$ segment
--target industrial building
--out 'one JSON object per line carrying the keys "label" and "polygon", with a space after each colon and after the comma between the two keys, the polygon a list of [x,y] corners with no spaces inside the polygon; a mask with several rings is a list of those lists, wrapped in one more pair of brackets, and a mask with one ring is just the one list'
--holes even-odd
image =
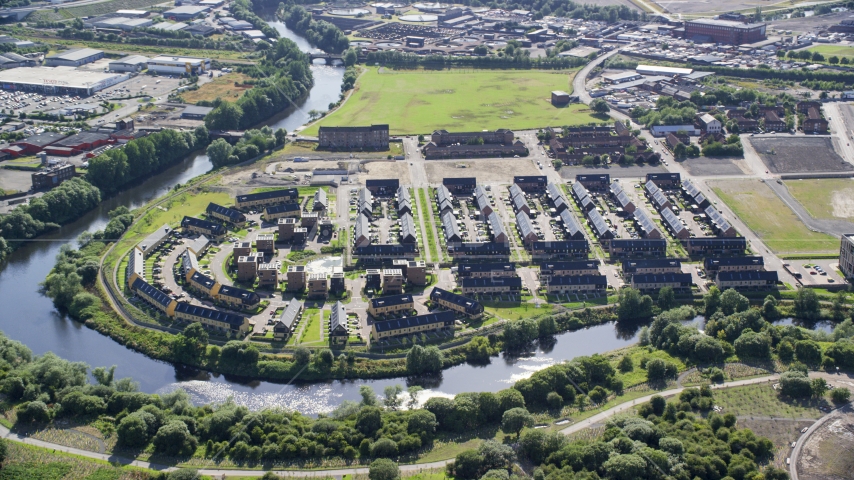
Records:
{"label": "industrial building", "polygon": [[139,55],[131,55],[109,62],[109,70],[116,72],[139,72],[147,68],[147,64],[149,60],[147,57]]}
{"label": "industrial building", "polygon": [[79,48],[77,49],[72,49],[57,53],[51,56],[45,58],[44,65],[50,67],[64,66],[77,67],[89,63],[91,63],[104,57],[104,52],[100,50],[85,48]]}
{"label": "industrial building", "polygon": [[45,67],[17,68],[0,71],[0,85],[3,89],[30,92],[35,92],[53,95],[61,95],[65,94],[85,97],[129,79],[128,75],[87,70],[78,70],[73,67],[65,66],[56,67]]}
{"label": "industrial building", "polygon": [[766,23],[745,23],[737,21],[703,18],[686,21],[684,28],[675,30],[674,34],[690,40],[694,39],[704,42],[713,42],[733,45],[737,46],[759,42],[766,39]]}
{"label": "industrial building", "polygon": [[158,56],[148,61],[148,70],[152,73],[168,75],[199,75],[211,70],[211,58],[205,58],[186,57],[166,56]]}
{"label": "industrial building", "polygon": [[318,147],[324,149],[365,149],[388,150],[389,146],[389,126],[385,124],[383,125],[360,126],[346,127],[327,127],[321,126],[319,130],[319,138]]}
{"label": "industrial building", "polygon": [[177,21],[181,21],[193,19],[208,11],[209,7],[205,6],[201,6],[185,5],[187,6],[182,6],[166,11],[162,14],[164,18],[172,19]]}

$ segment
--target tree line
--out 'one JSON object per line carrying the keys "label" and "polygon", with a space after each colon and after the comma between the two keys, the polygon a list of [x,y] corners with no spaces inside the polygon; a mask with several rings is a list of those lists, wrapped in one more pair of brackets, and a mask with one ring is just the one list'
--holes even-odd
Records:
{"label": "tree line", "polygon": [[294,4],[289,0],[289,5],[281,4],[277,13],[287,27],[305,37],[310,44],[328,53],[338,54],[343,52],[349,48],[349,40],[338,27],[328,22],[314,20],[309,12],[301,6]]}
{"label": "tree line", "polygon": [[377,64],[402,68],[415,68],[422,67],[426,69],[467,68],[501,69],[501,68],[558,70],[572,68],[586,64],[588,60],[583,58],[569,57],[541,57],[531,58],[526,50],[515,48],[509,54],[502,52],[502,56],[492,55],[463,57],[438,55],[419,55],[411,53],[392,51],[385,51],[369,52],[366,56],[366,64]]}
{"label": "tree line", "polygon": [[190,153],[206,146],[210,142],[208,131],[204,126],[196,128],[193,132],[168,129],[129,141],[124,147],[107,150],[94,158],[90,159],[86,179],[105,193],[112,193],[118,191],[127,184],[147,175],[158,172],[184,158]]}
{"label": "tree line", "polygon": [[199,104],[215,107],[205,118],[205,125],[212,130],[221,130],[248,129],[294,105],[297,100],[308,92],[313,85],[313,79],[308,55],[300,51],[294,42],[288,39],[280,39],[273,45],[267,49],[261,62],[258,67],[238,67],[238,71],[258,79],[253,87],[234,103],[219,98],[212,102],[199,102]]}
{"label": "tree line", "polygon": [[245,132],[243,137],[233,146],[221,138],[214,140],[207,148],[206,152],[214,168],[235,164],[257,157],[261,153],[285,144],[287,132],[283,129],[279,129],[274,132],[268,125],[259,130],[250,130]]}

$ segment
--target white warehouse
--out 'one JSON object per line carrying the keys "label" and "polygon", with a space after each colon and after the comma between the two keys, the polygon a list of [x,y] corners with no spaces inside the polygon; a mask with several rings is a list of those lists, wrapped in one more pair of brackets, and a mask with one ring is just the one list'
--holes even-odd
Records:
{"label": "white warehouse", "polygon": [[171,75],[200,75],[211,69],[211,60],[207,58],[181,57],[164,56],[158,56],[148,61],[148,70],[153,73]]}

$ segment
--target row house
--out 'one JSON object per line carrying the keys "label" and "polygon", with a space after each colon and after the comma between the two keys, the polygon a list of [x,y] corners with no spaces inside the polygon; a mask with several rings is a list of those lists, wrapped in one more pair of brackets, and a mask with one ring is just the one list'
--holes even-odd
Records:
{"label": "row house", "polygon": [[570,293],[576,293],[580,292],[587,293],[602,293],[606,291],[607,287],[607,280],[604,275],[592,274],[574,276],[556,276],[549,279],[545,286],[547,293],[551,294]]}
{"label": "row house", "polygon": [[676,259],[662,258],[650,258],[648,259],[635,259],[625,260],[621,263],[622,273],[625,276],[641,274],[653,274],[651,275],[670,273],[682,273],[682,268],[681,261]]}
{"label": "row house", "polygon": [[383,321],[375,321],[372,326],[371,336],[375,341],[398,336],[420,334],[432,332],[446,332],[453,333],[455,318],[455,313],[451,311],[444,311],[428,314]]}
{"label": "row house", "polygon": [[522,288],[522,281],[520,277],[479,278],[474,278],[469,277],[461,279],[461,290],[463,294],[513,294],[521,292]]}
{"label": "row house", "polygon": [[484,311],[483,305],[473,299],[436,287],[432,291],[430,295],[430,300],[435,304],[442,307],[456,312],[472,319],[480,318]]}
{"label": "row house", "polygon": [[692,278],[691,274],[681,273],[661,273],[657,274],[633,274],[631,277],[631,287],[645,292],[657,291],[665,287],[670,287],[676,291],[690,291],[692,283]]}
{"label": "row house", "polygon": [[573,276],[588,275],[598,273],[600,264],[599,260],[580,260],[578,261],[552,262],[542,263],[539,266],[540,269],[539,276],[541,280],[561,276]]}

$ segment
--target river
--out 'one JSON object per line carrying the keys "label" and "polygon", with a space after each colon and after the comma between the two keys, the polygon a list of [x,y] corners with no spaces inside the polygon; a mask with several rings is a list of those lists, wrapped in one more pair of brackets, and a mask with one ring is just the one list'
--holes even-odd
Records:
{"label": "river", "polygon": [[[209,170],[211,165],[206,155],[197,155],[109,199],[77,221],[27,244],[12,254],[0,275],[0,328],[10,338],[21,341],[38,355],[50,351],[68,360],[84,362],[94,367],[116,365],[117,378],[132,376],[145,392],[165,392],[184,387],[196,402],[220,402],[230,398],[253,409],[271,406],[279,406],[311,414],[329,411],[343,400],[357,400],[360,385],[369,384],[379,393],[387,385],[400,384],[406,386],[407,378],[363,381],[334,381],[314,384],[284,385],[269,382],[247,381],[178,367],[154,360],[118,344],[112,340],[57,312],[49,299],[40,293],[39,284],[48,273],[61,246],[74,240],[81,232],[102,229],[108,221],[107,212],[121,205],[134,209],[166,193],[177,183],[182,183]],[[609,351],[635,342],[635,332],[618,332],[613,323],[559,335],[551,345],[539,347],[523,357],[503,355],[482,366],[463,364],[447,370],[427,387],[423,396],[448,396],[467,391],[496,391],[508,387],[514,382],[552,364],[579,356]],[[343,71],[341,67],[316,65],[311,67],[315,75],[315,85],[308,96],[285,117],[273,120],[273,125],[292,131],[307,121],[309,109],[325,110],[327,105],[338,98]],[[311,47],[278,22],[271,22],[285,37],[292,38],[306,51]]]}

